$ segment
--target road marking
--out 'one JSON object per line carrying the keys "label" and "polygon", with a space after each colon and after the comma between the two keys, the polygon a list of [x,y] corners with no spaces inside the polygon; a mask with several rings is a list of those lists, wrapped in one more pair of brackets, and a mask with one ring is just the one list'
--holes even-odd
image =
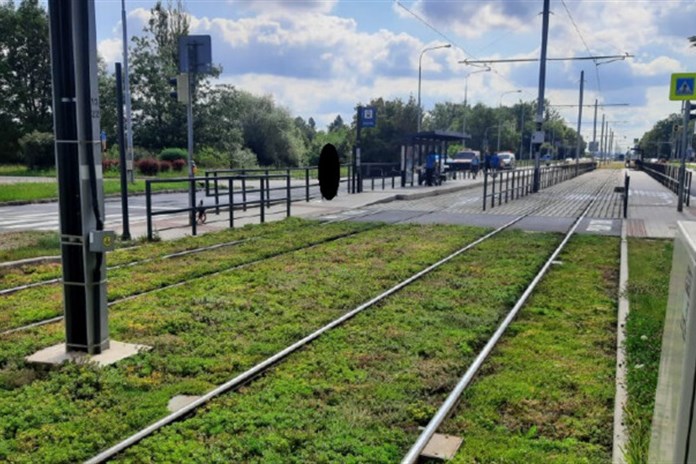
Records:
{"label": "road marking", "polygon": [[593,219],[595,220],[590,220],[589,224],[586,229],[586,231],[593,232],[611,232],[614,220],[605,220]]}

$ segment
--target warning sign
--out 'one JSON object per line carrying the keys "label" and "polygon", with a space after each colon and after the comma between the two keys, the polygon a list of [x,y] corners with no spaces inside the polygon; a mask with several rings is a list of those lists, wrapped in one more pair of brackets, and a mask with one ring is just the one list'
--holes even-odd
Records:
{"label": "warning sign", "polygon": [[670,93],[670,100],[696,100],[696,73],[678,73],[676,74],[672,74],[671,78]]}

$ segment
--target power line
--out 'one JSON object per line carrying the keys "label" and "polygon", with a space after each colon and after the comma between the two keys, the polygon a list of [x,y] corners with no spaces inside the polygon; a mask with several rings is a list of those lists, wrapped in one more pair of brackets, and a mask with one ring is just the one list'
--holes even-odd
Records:
{"label": "power line", "polygon": [[[570,20],[587,51],[589,56],[592,56],[592,52],[589,47],[582,34],[569,9],[565,1],[566,0],[560,0]],[[598,64],[596,60],[594,60],[595,64],[595,70],[597,85],[597,91],[601,94],[601,88],[600,77],[599,73]]]}

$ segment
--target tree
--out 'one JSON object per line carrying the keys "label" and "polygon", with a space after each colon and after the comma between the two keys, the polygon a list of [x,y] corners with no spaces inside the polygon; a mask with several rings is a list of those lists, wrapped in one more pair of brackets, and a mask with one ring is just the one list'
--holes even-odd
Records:
{"label": "tree", "polygon": [[4,143],[0,146],[0,160],[16,155],[18,147],[17,141],[21,135],[34,131],[47,132],[52,131],[51,101],[52,103],[49,36],[47,12],[39,4],[38,0],[22,0],[17,9],[12,1],[0,5],[0,135]]}
{"label": "tree", "polygon": [[107,135],[107,145],[111,146],[117,143],[117,115],[116,92],[116,84],[115,75],[108,72],[106,64],[102,58],[98,56],[98,85],[100,108],[100,125]]}
{"label": "tree", "polygon": [[257,155],[259,164],[266,166],[274,165],[279,166],[296,166],[306,163],[307,148],[304,142],[302,136],[289,112],[284,108],[276,107],[271,96],[258,97],[246,92],[238,92],[239,101],[240,103],[238,116],[243,135],[245,146],[250,149]]}
{"label": "tree", "polygon": [[345,125],[343,120],[342,118],[339,113],[339,115],[337,115],[333,122],[328,126],[328,131],[331,132],[337,131],[343,129]]}
{"label": "tree", "polygon": [[[362,130],[362,139],[361,156],[363,162],[398,162],[400,155],[400,146],[409,141],[408,137],[416,132],[418,108],[412,96],[406,103],[399,99],[386,101],[381,98],[374,99],[367,105],[375,107],[377,114],[377,123],[375,128]],[[358,122],[354,118],[353,127]]]}
{"label": "tree", "polygon": [[696,36],[691,36],[690,38],[689,36],[689,41],[690,41],[692,46],[695,47],[696,47]]}
{"label": "tree", "polygon": [[647,132],[643,135],[639,143],[639,147],[644,157],[651,158],[663,158],[668,159],[672,158],[673,147],[678,143],[676,129],[682,122],[682,116],[675,114],[671,114],[666,118],[659,121]]}

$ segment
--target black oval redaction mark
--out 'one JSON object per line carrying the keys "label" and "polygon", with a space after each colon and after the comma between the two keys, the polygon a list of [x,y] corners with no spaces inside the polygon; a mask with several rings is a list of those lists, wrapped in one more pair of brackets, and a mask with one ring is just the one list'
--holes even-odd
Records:
{"label": "black oval redaction mark", "polygon": [[322,149],[319,160],[318,167],[318,173],[320,189],[323,199],[332,200],[336,195],[338,190],[340,179],[340,165],[338,153],[334,145],[330,144],[326,144]]}

